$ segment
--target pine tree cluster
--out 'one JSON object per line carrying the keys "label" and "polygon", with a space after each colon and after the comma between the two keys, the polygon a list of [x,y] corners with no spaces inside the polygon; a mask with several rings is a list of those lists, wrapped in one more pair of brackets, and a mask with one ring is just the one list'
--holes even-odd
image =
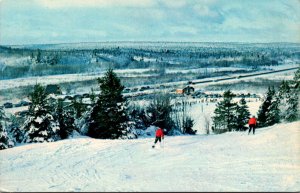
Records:
{"label": "pine tree cluster", "polygon": [[233,98],[235,95],[229,90],[224,92],[223,96],[223,100],[217,103],[217,105],[215,111],[214,110],[215,115],[213,118],[214,126],[214,130],[213,128],[214,133],[221,133],[229,131],[238,130],[244,130],[250,115],[245,99],[243,98],[238,102],[240,103],[233,102]]}
{"label": "pine tree cluster", "polygon": [[269,87],[265,98],[262,104],[259,109],[258,114],[258,126],[261,127],[270,126],[280,122],[281,121],[289,121],[287,122],[295,121],[300,119],[299,112],[299,102],[300,86],[299,88],[300,82],[300,67],[295,73],[293,80],[287,81],[282,81],[278,91],[275,90],[274,87]]}
{"label": "pine tree cluster", "polygon": [[[287,122],[295,121],[300,119],[299,111],[300,77],[300,67],[295,73],[293,80],[289,81],[282,81],[282,82],[277,92],[274,87],[269,87],[265,97],[257,113],[257,127],[264,127],[273,125],[282,121],[289,121]],[[247,129],[246,125],[250,115],[245,99],[243,97],[237,104],[232,101],[234,95],[230,90],[225,92],[224,91],[223,100],[224,101],[218,102],[215,111],[215,116],[213,117],[214,127],[213,131],[216,133],[222,133],[227,131],[238,130],[243,130]]]}
{"label": "pine tree cluster", "polygon": [[21,128],[15,127],[14,133],[18,142],[22,141],[27,143],[38,142],[50,142],[68,138],[72,133],[72,132],[76,130],[74,117],[75,113],[74,107],[72,106],[69,107],[63,106],[63,102],[59,99],[57,100],[52,98],[46,93],[45,89],[42,85],[36,84],[33,91],[29,96],[29,100],[31,101],[31,105],[29,107],[29,111],[26,117],[26,119]]}

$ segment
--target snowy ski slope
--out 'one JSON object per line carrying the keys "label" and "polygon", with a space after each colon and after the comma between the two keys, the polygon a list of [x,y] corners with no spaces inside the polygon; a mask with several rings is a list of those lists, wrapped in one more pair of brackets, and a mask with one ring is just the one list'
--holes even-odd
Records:
{"label": "snowy ski slope", "polygon": [[247,133],[233,132],[220,135],[205,135],[166,137],[164,148],[151,149],[153,138],[144,138],[133,140],[102,140],[85,137],[75,138],[52,143],[36,144],[27,144],[10,149],[0,151],[0,191],[300,191],[300,121],[292,123],[283,123],[270,127],[258,129],[256,135],[247,135]]}

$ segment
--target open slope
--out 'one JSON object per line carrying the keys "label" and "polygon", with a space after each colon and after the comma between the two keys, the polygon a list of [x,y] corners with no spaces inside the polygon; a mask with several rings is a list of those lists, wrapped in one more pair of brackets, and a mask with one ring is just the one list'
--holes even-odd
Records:
{"label": "open slope", "polygon": [[300,121],[292,123],[285,123],[257,130],[256,135],[249,135],[245,132],[241,133],[233,132],[220,135],[205,135],[166,137],[164,148],[150,149],[154,138],[148,138],[132,140],[100,140],[84,137],[43,144],[27,144],[14,148],[0,151],[1,176],[0,181],[0,191],[7,191],[300,191]]}

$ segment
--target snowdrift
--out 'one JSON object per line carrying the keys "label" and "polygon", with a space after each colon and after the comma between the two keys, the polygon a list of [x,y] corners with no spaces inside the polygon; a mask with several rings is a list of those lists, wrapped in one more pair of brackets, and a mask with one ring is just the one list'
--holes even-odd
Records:
{"label": "snowdrift", "polygon": [[257,129],[256,135],[248,135],[247,133],[233,132],[220,135],[206,135],[166,137],[163,146],[152,149],[154,138],[148,138],[129,140],[101,140],[84,137],[50,143],[34,144],[28,144],[0,151],[0,174],[0,191],[300,191],[300,121],[297,122],[279,124],[268,128]]}

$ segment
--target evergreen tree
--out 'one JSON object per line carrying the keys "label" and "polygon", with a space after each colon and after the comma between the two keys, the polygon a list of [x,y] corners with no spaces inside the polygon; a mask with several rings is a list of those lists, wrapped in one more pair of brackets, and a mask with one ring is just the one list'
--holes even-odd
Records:
{"label": "evergreen tree", "polygon": [[271,99],[271,104],[267,112],[266,113],[266,117],[267,117],[266,121],[266,125],[269,126],[273,125],[280,122],[280,115],[279,104],[280,102],[279,97],[275,92],[272,101]]}
{"label": "evergreen tree", "polygon": [[247,105],[245,98],[243,97],[239,102],[239,103],[236,107],[236,126],[237,130],[242,130],[242,131],[247,129],[248,128],[244,126],[247,124],[250,117],[250,113],[248,109],[249,107]]}
{"label": "evergreen tree", "polygon": [[58,135],[59,128],[57,122],[51,114],[50,108],[47,102],[48,96],[45,91],[44,87],[38,84],[34,86],[34,92],[30,93],[29,98],[32,103],[29,108],[29,113],[24,124],[21,129],[25,131],[25,137],[23,141],[28,142],[43,142],[48,141],[48,142],[57,140],[59,138]]}
{"label": "evergreen tree", "polygon": [[57,103],[56,112],[57,119],[59,124],[59,129],[60,127],[59,134],[61,139],[65,139],[69,137],[76,128],[75,125],[74,110],[69,106],[63,106],[63,100],[61,99],[59,99]]}
{"label": "evergreen tree", "polygon": [[290,122],[295,121],[300,119],[299,112],[299,91],[298,93],[294,92],[291,95],[291,96],[288,101],[288,105],[287,112],[285,118],[286,120]]}
{"label": "evergreen tree", "polygon": [[287,101],[287,112],[285,118],[286,120],[291,122],[292,121],[299,120],[300,118],[299,108],[300,94],[300,68],[298,68],[298,69],[295,73],[294,77],[290,84],[291,92],[290,91],[290,96]]}
{"label": "evergreen tree", "polygon": [[2,106],[0,106],[0,121],[3,122],[4,122],[6,118],[4,110]]}
{"label": "evergreen tree", "polygon": [[258,120],[258,125],[259,127],[263,127],[268,126],[267,121],[267,117],[269,113],[270,107],[272,103],[273,97],[274,99],[275,92],[274,87],[269,87],[268,90],[267,94],[264,101],[263,102],[259,108],[257,122]]}
{"label": "evergreen tree", "polygon": [[100,93],[97,100],[96,104],[92,108],[91,114],[89,120],[89,126],[88,135],[95,138],[108,139],[116,139],[122,137],[122,135],[126,135],[127,129],[127,124],[128,118],[125,111],[125,100],[122,94],[124,87],[121,83],[120,79],[117,76],[112,69],[109,69],[103,78],[99,78],[98,82],[100,86]]}
{"label": "evergreen tree", "polygon": [[8,133],[6,129],[7,128],[3,126],[1,122],[0,127],[0,150],[6,149],[13,146],[13,143],[8,134]]}
{"label": "evergreen tree", "polygon": [[6,149],[13,146],[14,144],[10,137],[9,137],[6,127],[5,122],[7,118],[5,115],[3,108],[4,107],[0,107],[0,150]]}
{"label": "evergreen tree", "polygon": [[11,118],[10,119],[8,132],[12,139],[13,141],[14,139],[14,143],[21,143],[23,141],[24,137],[24,132],[25,131],[21,130],[20,126],[22,121],[17,118],[17,117],[13,115],[9,117]]}
{"label": "evergreen tree", "polygon": [[298,89],[299,92],[300,90],[300,66],[295,73],[294,76],[293,81],[295,85],[294,84],[294,88]]}
{"label": "evergreen tree", "polygon": [[291,92],[289,91],[291,90],[289,84],[289,82],[284,80],[283,80],[280,85],[279,90],[279,96],[282,97]]}
{"label": "evergreen tree", "polygon": [[290,101],[291,94],[291,90],[288,81],[282,81],[281,86],[280,84],[278,96],[280,100],[279,106],[280,112],[280,118],[285,120],[288,113],[287,108],[288,110],[289,105],[288,104],[289,99]]}
{"label": "evergreen tree", "polygon": [[192,129],[194,125],[194,120],[189,116],[187,116],[184,121],[183,126],[183,128],[182,129],[184,134],[188,134],[192,135],[196,134],[197,130],[194,130]]}
{"label": "evergreen tree", "polygon": [[232,101],[234,94],[229,90],[227,91],[225,91],[223,95],[223,101],[218,102],[216,107],[215,112],[214,110],[215,116],[213,117],[214,127],[214,132],[216,133],[220,133],[228,131],[233,131],[231,130],[236,129],[236,123],[235,112],[237,104]]}

